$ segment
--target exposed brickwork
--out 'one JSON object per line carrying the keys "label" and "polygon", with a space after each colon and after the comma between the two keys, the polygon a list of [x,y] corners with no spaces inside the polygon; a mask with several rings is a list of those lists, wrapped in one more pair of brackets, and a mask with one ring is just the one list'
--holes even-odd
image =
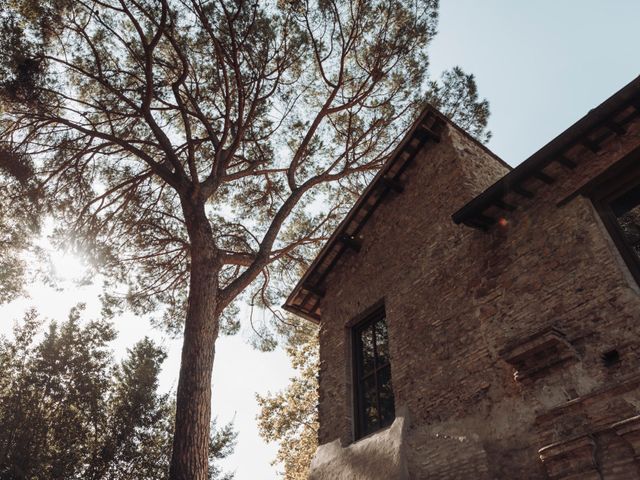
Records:
{"label": "exposed brickwork", "polygon": [[[427,146],[404,174],[405,190],[388,198],[362,230],[361,251],[347,253],[328,278],[326,294],[322,302],[320,397],[320,444],[340,438],[345,445],[353,442],[350,322],[369,307],[384,298],[392,360],[392,377],[396,405],[408,408],[412,419],[408,435],[408,459],[411,478],[513,478],[524,479],[561,478],[563,457],[548,456],[542,463],[540,448],[585,437],[593,442],[595,473],[606,479],[639,478],[633,446],[634,432],[621,434],[611,426],[640,413],[640,382],[635,378],[640,360],[640,293],[588,198],[577,196],[560,208],[557,204],[640,145],[640,124],[635,123],[626,134],[607,143],[597,155],[580,146],[570,154],[579,166],[573,171],[554,163],[545,170],[557,180],[552,186],[536,180],[525,186],[536,194],[533,199],[509,197],[519,208],[507,216],[508,226],[494,228],[487,233],[452,224],[451,214],[506,173],[505,167],[468,138],[448,126],[440,144]],[[571,360],[533,368],[537,373],[525,383],[514,380],[514,365],[504,353],[521,341],[553,327],[563,334],[560,353]],[[622,361],[611,367],[603,366],[602,353],[616,348]],[[577,469],[588,467],[589,458],[575,456]],[[453,448],[451,439],[457,439],[467,448]]]}

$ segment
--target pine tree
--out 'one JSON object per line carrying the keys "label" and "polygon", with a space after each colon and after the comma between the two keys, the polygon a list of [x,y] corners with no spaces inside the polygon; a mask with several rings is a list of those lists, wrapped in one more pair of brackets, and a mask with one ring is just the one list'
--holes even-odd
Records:
{"label": "pine tree", "polygon": [[[129,286],[128,305],[138,313],[163,308],[166,323],[183,332],[183,352],[177,394],[171,480],[203,480],[207,477],[212,375],[216,339],[234,313],[237,302],[256,291],[267,308],[271,302],[270,279],[287,283],[296,269],[331,232],[354,197],[382,165],[425,101],[428,61],[427,48],[437,28],[438,0],[351,0],[346,2],[287,0],[263,2],[239,0],[79,0],[0,0],[0,145],[16,157],[32,159],[32,174],[47,214],[55,216],[60,241],[66,240],[95,264],[114,287],[124,283]],[[108,308],[114,309],[118,297],[104,293]]]}
{"label": "pine tree", "polygon": [[292,365],[297,373],[285,390],[263,396],[256,396],[261,410],[258,419],[259,432],[264,440],[280,443],[274,464],[280,464],[284,467],[283,476],[284,480],[304,480],[308,479],[309,465],[317,447],[318,416],[317,412],[318,392],[318,353],[317,328],[309,323],[289,318],[291,327],[286,330],[288,334],[286,350]]}
{"label": "pine tree", "polygon": [[[166,354],[146,337],[132,347],[121,363],[115,364],[108,344],[116,338],[113,327],[105,321],[81,322],[81,308],[74,308],[67,320],[60,324],[52,322],[46,332],[42,333],[43,321],[33,310],[27,313],[20,325],[16,326],[13,338],[0,341],[0,438],[0,479],[5,480],[160,480],[168,478],[173,426],[174,405],[167,394],[158,394],[158,375]],[[210,479],[226,480],[232,477],[221,473],[215,461],[231,453],[236,435],[230,424],[212,431],[209,458]]]}

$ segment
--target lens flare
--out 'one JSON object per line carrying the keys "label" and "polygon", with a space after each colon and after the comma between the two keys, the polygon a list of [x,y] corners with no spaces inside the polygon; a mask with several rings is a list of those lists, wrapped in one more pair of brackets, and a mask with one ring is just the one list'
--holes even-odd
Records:
{"label": "lens flare", "polygon": [[51,253],[51,261],[55,276],[62,281],[76,281],[81,279],[87,274],[87,267],[81,259],[77,256],[67,252],[63,252],[56,250]]}

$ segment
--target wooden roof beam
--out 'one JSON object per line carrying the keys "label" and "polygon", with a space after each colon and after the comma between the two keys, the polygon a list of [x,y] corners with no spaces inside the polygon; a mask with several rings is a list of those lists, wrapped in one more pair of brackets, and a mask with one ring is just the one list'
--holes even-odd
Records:
{"label": "wooden roof beam", "polygon": [[423,124],[421,124],[416,130],[415,134],[420,140],[425,142],[429,140],[433,140],[434,142],[439,143],[441,139],[440,133],[437,133],[430,128]]}
{"label": "wooden roof beam", "polygon": [[325,296],[326,292],[325,288],[322,287],[318,285],[305,284],[304,286],[303,284],[303,289],[307,290],[308,292],[317,297],[321,298]]}
{"label": "wooden roof beam", "polygon": [[414,156],[417,151],[419,147],[420,146],[415,146],[408,143],[406,144],[402,150],[402,153],[407,153],[409,157]]}
{"label": "wooden roof beam", "polygon": [[614,121],[611,121],[607,122],[606,127],[613,132],[618,135],[623,135],[628,131],[625,127]]}
{"label": "wooden roof beam", "polygon": [[564,156],[559,156],[556,160],[557,162],[570,169],[575,169],[577,166],[576,162]]}
{"label": "wooden roof beam", "polygon": [[501,199],[498,199],[494,201],[494,205],[503,210],[512,212],[516,210],[517,206],[508,203]]}
{"label": "wooden roof beam", "polygon": [[391,177],[385,176],[380,179],[381,184],[385,187],[393,190],[398,193],[402,193],[404,191],[404,187],[403,183],[399,180]]}
{"label": "wooden roof beam", "polygon": [[352,236],[347,234],[344,234],[339,237],[339,240],[349,248],[357,252],[359,252],[361,248],[361,244],[359,240]]}
{"label": "wooden roof beam", "polygon": [[592,152],[595,153],[599,152],[601,150],[601,146],[596,142],[592,140],[587,137],[585,137],[580,141],[580,145],[581,144]]}
{"label": "wooden roof beam", "polygon": [[555,182],[554,178],[541,171],[537,172],[534,172],[533,175],[536,178],[549,185],[554,183]]}
{"label": "wooden roof beam", "polygon": [[512,187],[512,190],[519,195],[526,198],[532,198],[534,197],[534,193],[529,190],[525,189],[522,185],[518,184]]}

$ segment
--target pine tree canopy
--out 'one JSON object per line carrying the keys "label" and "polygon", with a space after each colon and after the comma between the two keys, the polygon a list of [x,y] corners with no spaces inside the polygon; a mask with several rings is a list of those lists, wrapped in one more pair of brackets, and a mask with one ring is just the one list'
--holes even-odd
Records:
{"label": "pine tree canopy", "polygon": [[[61,323],[51,322],[43,333],[44,320],[34,311],[29,311],[15,329],[12,339],[0,339],[0,444],[0,479],[5,480],[160,480],[168,478],[175,405],[168,394],[158,393],[158,376],[166,354],[147,337],[136,343],[121,362],[115,363],[109,346],[116,336],[112,326],[106,321],[81,321],[82,306],[73,309],[67,320]],[[216,462],[232,453],[236,435],[232,424],[212,430],[209,460],[211,480],[230,480],[232,476],[221,472]]]}
{"label": "pine tree canopy", "polygon": [[0,226],[8,226],[0,241],[2,267],[0,302],[19,294],[24,269],[15,253],[28,246],[31,236],[22,212],[36,225],[43,215],[55,219],[55,238],[88,259],[105,280],[105,313],[116,313],[127,305],[140,315],[158,311],[162,325],[183,333],[183,355],[177,392],[175,428],[171,480],[203,480],[207,474],[212,370],[218,333],[238,330],[237,302],[245,298],[268,310],[279,301],[282,286],[290,285],[394,148],[427,100],[438,104],[480,138],[486,138],[487,102],[478,98],[473,77],[455,69],[438,83],[429,83],[427,48],[437,29],[438,0],[262,0],[0,0],[0,187]]}

